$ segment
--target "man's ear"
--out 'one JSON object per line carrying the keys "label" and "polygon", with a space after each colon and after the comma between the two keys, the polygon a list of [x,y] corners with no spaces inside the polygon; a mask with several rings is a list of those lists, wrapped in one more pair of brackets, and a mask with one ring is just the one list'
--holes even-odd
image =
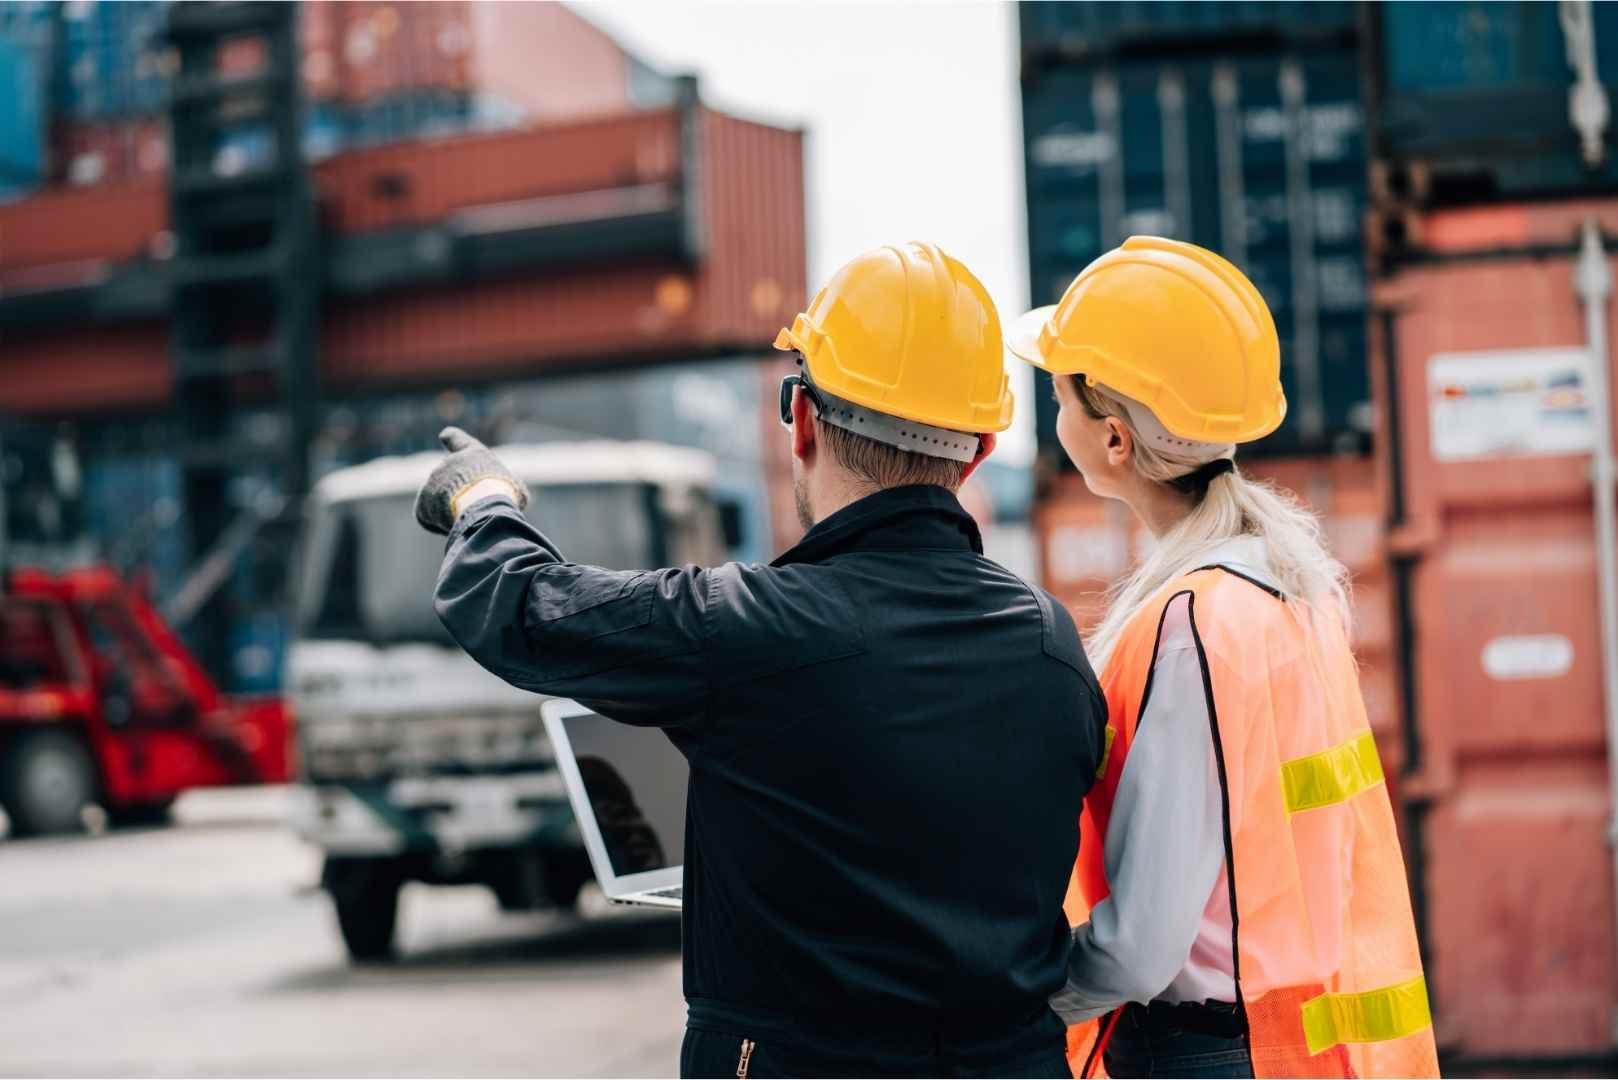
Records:
{"label": "man's ear", "polygon": [[963,467],[961,478],[962,482],[969,478],[981,462],[991,454],[997,445],[997,435],[993,433],[983,433],[978,436],[979,443],[977,451],[973,459]]}
{"label": "man's ear", "polygon": [[791,426],[793,456],[798,459],[807,463],[813,456],[816,445],[815,417],[813,407],[800,385],[793,388],[793,397],[791,406],[793,422]]}

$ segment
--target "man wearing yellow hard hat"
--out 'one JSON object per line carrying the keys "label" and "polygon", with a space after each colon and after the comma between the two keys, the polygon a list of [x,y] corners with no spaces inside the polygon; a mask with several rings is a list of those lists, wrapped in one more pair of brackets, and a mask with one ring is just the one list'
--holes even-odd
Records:
{"label": "man wearing yellow hard hat", "polygon": [[1431,1021],[1399,842],[1350,647],[1345,572],[1323,545],[1317,520],[1289,495],[1247,479],[1234,463],[1236,448],[1273,432],[1286,416],[1276,329],[1263,297],[1235,265],[1195,245],[1141,235],[1090,264],[1054,306],[1029,313],[1009,336],[1012,351],[1051,375],[1060,408],[1057,437],[1095,495],[1125,502],[1157,540],[1153,550],[1113,594],[1112,607],[1087,640],[1101,667],[1109,717],[1106,761],[1085,805],[1090,842],[1080,852],[1067,905],[1076,928],[1067,984],[1052,1003],[1073,1025],[1070,1050],[1076,1075],[1204,1077],[1373,1077],[1438,1075]]}
{"label": "man wearing yellow hard hat", "polygon": [[680,1068],[683,1076],[1067,1076],[1064,1027],[1047,1002],[1064,984],[1069,938],[1062,893],[1078,847],[1080,803],[1101,761],[1104,721],[1099,689],[1068,614],[1046,594],[984,557],[977,527],[954,494],[1013,418],[1000,323],[990,297],[966,267],[930,243],[876,248],[842,267],[775,343],[801,357],[801,370],[784,381],[779,402],[806,536],[772,563],[626,573],[572,564],[542,534],[546,514],[492,452],[458,430],[444,433],[448,456],[419,494],[417,519],[450,538],[434,601],[446,628],[484,666],[523,688],[578,699],[608,718],[662,728],[690,762],[684,895],[684,987],[690,1013]]}

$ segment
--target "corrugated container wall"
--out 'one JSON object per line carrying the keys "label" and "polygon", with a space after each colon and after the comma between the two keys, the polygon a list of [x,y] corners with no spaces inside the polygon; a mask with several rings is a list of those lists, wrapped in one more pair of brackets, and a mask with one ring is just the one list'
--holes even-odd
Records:
{"label": "corrugated container wall", "polygon": [[[1244,269],[1267,298],[1282,342],[1283,380],[1291,406],[1285,426],[1256,449],[1270,455],[1363,448],[1368,433],[1362,216],[1366,204],[1364,127],[1355,51],[1340,48],[1307,52],[1177,54],[1159,59],[1111,59],[1076,65],[1024,67],[1023,100],[1032,298],[1035,305],[1053,303],[1083,266],[1135,232],[1185,239],[1219,251]],[[1063,468],[1067,463],[1054,449],[1055,407],[1043,376],[1035,400],[1040,441]]]}
{"label": "corrugated container wall", "polygon": [[[700,355],[765,346],[805,298],[802,135],[700,109],[694,173],[703,256],[692,265],[651,261],[488,280],[475,284],[346,299],[326,310],[321,347],[324,385],[336,389],[400,379],[461,381],[543,369]],[[373,232],[406,226],[440,224],[456,213],[499,216],[502,206],[554,196],[578,196],[611,206],[641,197],[668,197],[680,165],[679,111],[657,110],[612,119],[439,141],[429,147],[387,148],[336,157],[315,170],[327,221],[340,233]],[[102,264],[163,255],[168,206],[162,186],[149,183],[55,193],[0,208],[0,288],[28,288],[83,280]],[[160,406],[168,399],[172,366],[163,332],[113,325],[42,332],[13,340],[7,356],[14,376],[0,386],[0,407],[32,415]]]}
{"label": "corrugated container wall", "polygon": [[[349,148],[533,122],[669,105],[674,97],[673,81],[632,56],[584,18],[560,3],[479,3],[463,0],[392,3],[375,0],[306,0],[299,6],[302,68],[309,105],[304,150],[316,159]],[[171,62],[162,39],[168,0],[70,0],[9,0],[0,4],[0,42],[33,48],[48,65],[50,161],[47,180],[78,185],[114,182],[162,173],[167,155],[143,149],[160,128]],[[246,126],[225,142],[225,167],[247,169],[269,152],[262,132]],[[260,42],[244,39],[226,45],[220,65],[228,73],[247,75],[264,63]]]}
{"label": "corrugated container wall", "polygon": [[1213,42],[1235,38],[1276,40],[1285,37],[1319,37],[1353,30],[1357,5],[1347,0],[1322,0],[1313,3],[1281,4],[1260,0],[1124,0],[1117,2],[1026,2],[1019,5],[1019,21],[1024,56],[1042,53],[1074,56],[1137,46],[1160,50],[1165,43],[1189,44]]}
{"label": "corrugated container wall", "polygon": [[[1423,221],[1427,257],[1377,283],[1376,392],[1388,435],[1378,443],[1392,517],[1390,573],[1405,657],[1411,775],[1403,781],[1440,1043],[1454,1056],[1515,1059],[1596,1057],[1611,1069],[1618,990],[1609,788],[1590,457],[1594,434],[1585,320],[1572,256],[1583,220],[1594,216],[1608,237],[1618,236],[1618,201],[1507,205],[1432,213]],[[1618,338],[1609,297],[1598,314],[1609,342]]]}
{"label": "corrugated container wall", "polygon": [[[1618,133],[1609,122],[1595,148],[1602,160],[1583,160],[1580,135],[1571,118],[1575,73],[1560,4],[1467,1],[1455,3],[1394,2],[1366,5],[1371,46],[1365,50],[1369,83],[1377,103],[1372,152],[1385,163],[1383,184],[1391,198],[1411,197],[1417,204],[1454,205],[1482,200],[1618,190]],[[1609,102],[1618,98],[1618,6],[1600,2],[1585,5],[1590,15],[1592,75],[1602,82]]]}
{"label": "corrugated container wall", "polygon": [[11,189],[34,185],[40,181],[44,167],[44,149],[46,125],[43,50],[24,41],[0,37],[0,102],[6,103],[0,109],[0,189]]}

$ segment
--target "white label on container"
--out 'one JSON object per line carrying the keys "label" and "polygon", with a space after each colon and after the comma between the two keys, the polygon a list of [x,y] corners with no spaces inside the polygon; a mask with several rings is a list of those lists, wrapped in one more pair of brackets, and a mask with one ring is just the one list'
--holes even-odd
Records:
{"label": "white label on container", "polygon": [[1511,456],[1589,453],[1593,446],[1594,432],[1587,385],[1588,353],[1578,347],[1438,354],[1427,364],[1432,450],[1437,461],[1454,461]]}
{"label": "white label on container", "polygon": [[1103,132],[1051,132],[1033,140],[1031,156],[1035,164],[1045,167],[1080,167],[1093,166],[1112,160],[1116,153],[1113,137]]}
{"label": "white label on container", "polygon": [[1482,665],[1488,676],[1498,680],[1512,680],[1559,677],[1568,673],[1572,665],[1574,654],[1573,644],[1568,637],[1558,634],[1511,635],[1494,638],[1486,643],[1482,652]]}

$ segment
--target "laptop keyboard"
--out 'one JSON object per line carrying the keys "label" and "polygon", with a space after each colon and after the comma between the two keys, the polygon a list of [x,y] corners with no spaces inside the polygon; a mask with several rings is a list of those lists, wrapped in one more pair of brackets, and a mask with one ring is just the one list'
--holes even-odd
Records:
{"label": "laptop keyboard", "polygon": [[654,897],[674,899],[683,899],[683,885],[660,890],[649,891],[645,895]]}

